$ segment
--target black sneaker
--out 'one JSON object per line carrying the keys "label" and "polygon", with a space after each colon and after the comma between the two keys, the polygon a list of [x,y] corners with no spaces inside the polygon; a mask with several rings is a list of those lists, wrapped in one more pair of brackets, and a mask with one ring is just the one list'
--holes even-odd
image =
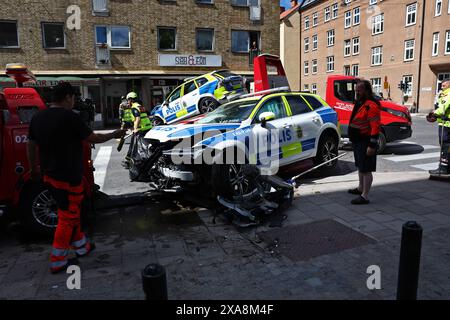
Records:
{"label": "black sneaker", "polygon": [[348,190],[348,193],[354,195],[362,195],[362,192],[358,189],[360,188],[354,188],[356,189],[352,189]]}
{"label": "black sneaker", "polygon": [[361,196],[351,201],[351,204],[356,205],[366,205],[370,204],[370,201]]}

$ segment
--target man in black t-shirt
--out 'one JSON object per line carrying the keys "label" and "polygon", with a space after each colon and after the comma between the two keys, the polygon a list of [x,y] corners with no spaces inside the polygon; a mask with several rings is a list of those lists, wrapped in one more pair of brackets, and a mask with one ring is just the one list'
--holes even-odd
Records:
{"label": "man in black t-shirt", "polygon": [[36,114],[31,121],[29,132],[29,142],[27,146],[27,151],[33,180],[39,179],[39,175],[36,155],[39,148],[40,162],[40,168],[43,178],[58,206],[58,224],[56,229],[50,261],[50,269],[53,274],[65,270],[72,261],[67,260],[70,249],[74,248],[77,256],[82,257],[87,255],[93,248],[81,230],[80,219],[81,204],[84,194],[82,179],[83,179],[83,141],[86,140],[91,143],[102,143],[112,139],[124,137],[125,130],[118,130],[108,134],[96,134],[85,124],[77,114],[72,111],[75,101],[75,91],[69,83],[60,83],[54,90],[53,106]]}

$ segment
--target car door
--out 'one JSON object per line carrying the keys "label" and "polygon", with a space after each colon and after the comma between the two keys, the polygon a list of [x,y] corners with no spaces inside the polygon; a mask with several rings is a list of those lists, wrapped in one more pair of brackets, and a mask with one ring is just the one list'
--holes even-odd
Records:
{"label": "car door", "polygon": [[184,84],[184,91],[183,95],[181,99],[181,110],[177,112],[177,120],[178,120],[198,114],[197,108],[197,104],[199,96],[199,90],[195,82],[196,81],[191,81]]}
{"label": "car door", "polygon": [[[290,160],[297,151],[298,147],[294,141],[294,128],[291,123],[291,118],[289,117],[287,108],[281,96],[271,98],[264,102],[258,110],[253,121],[254,126],[253,131],[257,138],[258,158],[264,165],[270,159],[272,168],[276,166],[280,167],[290,162]],[[271,112],[275,114],[275,119],[268,122],[263,128],[259,120],[260,115],[266,112]],[[267,146],[263,144],[267,142]]]}
{"label": "car door", "polygon": [[167,103],[163,108],[163,116],[167,123],[171,123],[177,120],[176,117],[176,113],[180,111],[181,109],[181,100],[183,88],[183,85],[181,85],[172,92],[167,99]]}
{"label": "car door", "polygon": [[320,130],[323,125],[322,118],[313,109],[301,95],[297,95],[289,95],[285,97],[287,103],[291,112],[291,122],[295,130],[294,137],[295,142],[301,146],[300,152],[294,155],[292,159],[294,162],[307,159],[316,155],[316,143],[319,138]]}

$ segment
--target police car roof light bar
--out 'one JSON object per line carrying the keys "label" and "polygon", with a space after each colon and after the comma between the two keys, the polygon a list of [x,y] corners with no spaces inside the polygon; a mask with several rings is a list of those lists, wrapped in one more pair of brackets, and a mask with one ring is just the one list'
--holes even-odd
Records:
{"label": "police car roof light bar", "polygon": [[36,81],[36,77],[34,75],[24,64],[18,63],[11,63],[6,65],[6,75],[14,79],[18,86],[21,87],[23,86],[23,83],[31,81]]}
{"label": "police car roof light bar", "polygon": [[261,96],[274,93],[281,92],[291,92],[290,88],[288,87],[281,87],[279,88],[275,88],[252,93],[243,95],[238,98],[242,99],[257,96]]}

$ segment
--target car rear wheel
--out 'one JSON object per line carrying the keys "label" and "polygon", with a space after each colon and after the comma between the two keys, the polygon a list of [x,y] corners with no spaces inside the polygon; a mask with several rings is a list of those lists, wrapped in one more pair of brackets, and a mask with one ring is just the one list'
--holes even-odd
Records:
{"label": "car rear wheel", "polygon": [[159,126],[164,124],[163,120],[162,119],[158,117],[154,117],[153,121],[153,125],[154,127]]}
{"label": "car rear wheel", "polygon": [[387,143],[386,136],[385,137],[384,133],[380,132],[378,140],[378,154],[382,154],[382,153],[386,148]]}
{"label": "car rear wheel", "polygon": [[202,99],[199,103],[199,110],[201,114],[205,114],[214,111],[219,105],[219,103],[214,99],[209,97]]}
{"label": "car rear wheel", "polygon": [[[316,166],[322,164],[335,158],[338,156],[339,143],[332,135],[326,134],[320,138],[317,155],[314,160],[314,163]],[[331,162],[324,166],[324,167],[328,169],[332,169],[336,167],[338,161],[336,160]]]}

